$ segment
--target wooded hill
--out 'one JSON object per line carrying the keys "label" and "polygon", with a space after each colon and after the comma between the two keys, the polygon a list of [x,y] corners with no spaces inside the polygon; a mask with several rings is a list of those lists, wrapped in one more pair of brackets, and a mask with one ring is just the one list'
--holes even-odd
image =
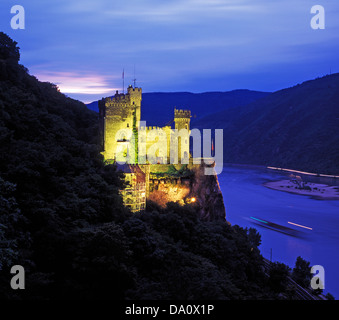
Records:
{"label": "wooded hill", "polygon": [[[114,165],[104,165],[98,146],[97,114],[87,109],[85,105],[62,95],[54,84],[40,82],[19,64],[20,54],[17,43],[0,31],[0,298],[37,300],[56,299],[258,299],[292,298],[294,293],[285,283],[288,268],[279,264],[268,276],[263,270],[263,259],[259,251],[260,236],[255,229],[245,229],[218,221],[207,222],[199,220],[196,207],[200,204],[181,206],[170,202],[165,210],[149,202],[146,213],[132,214],[123,207],[119,192],[122,185],[121,178]],[[13,265],[22,265],[25,270],[25,290],[11,290],[10,283],[12,276],[10,270]]]}
{"label": "wooded hill", "polygon": [[339,75],[338,73],[302,83],[296,86],[275,92],[252,103],[245,106],[230,108],[215,114],[207,116],[195,122],[195,127],[202,128],[216,128],[223,129],[224,139],[224,163],[231,163],[264,165],[294,169],[312,172],[339,175]]}

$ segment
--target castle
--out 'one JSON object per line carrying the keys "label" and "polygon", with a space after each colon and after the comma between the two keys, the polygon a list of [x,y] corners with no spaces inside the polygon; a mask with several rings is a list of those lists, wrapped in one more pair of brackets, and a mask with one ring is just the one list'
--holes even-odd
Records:
{"label": "castle", "polygon": [[[105,160],[112,160],[120,162],[126,162],[127,155],[131,156],[127,159],[129,163],[154,163],[159,163],[163,164],[172,163],[188,163],[189,159],[189,141],[191,112],[188,110],[180,110],[174,109],[174,119],[175,127],[173,131],[170,126],[158,127],[149,127],[141,125],[141,111],[142,89],[129,86],[127,89],[127,94],[116,93],[112,98],[104,98],[99,101],[99,113],[101,137],[101,145],[103,149],[103,153]],[[131,150],[131,139],[134,139],[134,148]],[[136,156],[140,153],[144,153],[137,160]],[[159,142],[158,147],[153,145],[155,145],[155,141]],[[153,146],[154,152],[151,152]],[[146,153],[148,156],[146,160]]]}
{"label": "castle", "polygon": [[221,193],[216,175],[212,176],[205,176],[202,169],[207,164],[193,164],[192,158],[190,154],[190,125],[191,111],[187,110],[174,109],[174,129],[170,126],[158,127],[147,127],[141,119],[142,88],[128,86],[126,94],[117,92],[113,97],[109,97],[99,100],[99,125],[102,151],[105,161],[109,163],[116,163],[117,169],[124,171],[126,186],[121,192],[124,204],[132,212],[143,211],[146,207],[146,200],[151,200],[162,206],[171,201],[182,203],[195,203],[200,206],[201,215],[207,219],[218,217],[225,218],[225,210]]}

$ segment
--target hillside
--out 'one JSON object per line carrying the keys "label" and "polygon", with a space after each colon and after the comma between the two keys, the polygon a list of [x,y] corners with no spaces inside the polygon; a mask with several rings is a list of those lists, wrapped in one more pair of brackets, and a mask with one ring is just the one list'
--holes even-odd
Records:
{"label": "hillside", "polygon": [[[98,134],[97,114],[87,109],[85,105],[62,95],[54,84],[40,82],[19,64],[20,54],[16,43],[0,31],[0,249],[0,299],[14,300],[117,299],[170,299],[174,300],[215,299],[269,299],[293,297],[293,292],[280,284],[287,273],[286,266],[276,271],[280,274],[278,282],[274,273],[267,275],[263,268],[263,259],[258,248],[261,241],[260,236],[255,229],[245,229],[219,221],[204,222],[199,219],[194,205],[181,206],[171,202],[163,209],[149,202],[147,211],[142,214],[132,214],[123,207],[119,193],[121,178],[114,165],[104,165],[97,143]],[[10,270],[13,265],[22,265],[25,270],[25,290],[12,290],[9,285],[12,278]]]}
{"label": "hillside", "polygon": [[196,122],[196,128],[222,128],[224,132],[224,162],[275,166],[312,172],[330,174],[339,174],[339,74],[334,74],[302,83],[293,87],[275,92],[244,107],[230,109],[204,117]]}
{"label": "hillside", "polygon": [[[266,92],[253,91],[249,90],[233,90],[235,91],[223,92],[191,93],[187,92],[159,93],[143,93],[142,98],[142,104],[141,113],[142,120],[147,120],[147,125],[158,126],[163,126],[167,123],[173,120],[174,111],[174,107],[181,109],[188,109],[192,111],[193,120],[201,119],[204,116],[230,108],[245,105],[270,94]],[[98,111],[98,102],[96,101],[87,105],[90,110]]]}

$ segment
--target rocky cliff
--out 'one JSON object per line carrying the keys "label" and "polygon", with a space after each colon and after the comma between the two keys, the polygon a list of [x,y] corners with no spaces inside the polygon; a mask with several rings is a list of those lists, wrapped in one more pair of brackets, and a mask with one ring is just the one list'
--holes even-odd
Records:
{"label": "rocky cliff", "polygon": [[191,171],[192,169],[194,173],[191,188],[191,193],[195,195],[200,205],[200,217],[204,220],[208,221],[217,220],[226,220],[226,212],[223,197],[220,188],[217,176],[216,174],[212,175],[205,175],[204,169],[204,165],[193,165]]}
{"label": "rocky cliff", "polygon": [[205,175],[205,165],[190,164],[185,166],[179,165],[151,165],[149,184],[149,194],[148,199],[156,203],[162,207],[165,207],[167,203],[172,201],[182,204],[194,202],[199,211],[200,218],[205,221],[222,220],[226,220],[226,213],[222,194],[219,185],[217,175]]}

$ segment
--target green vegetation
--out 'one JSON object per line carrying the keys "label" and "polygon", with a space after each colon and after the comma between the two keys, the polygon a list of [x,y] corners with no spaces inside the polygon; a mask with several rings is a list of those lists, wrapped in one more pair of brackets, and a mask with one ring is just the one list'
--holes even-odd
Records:
{"label": "green vegetation", "polygon": [[[180,206],[171,202],[164,210],[154,204],[149,206],[147,213],[132,215],[124,208],[118,192],[122,182],[113,164],[104,165],[99,149],[97,115],[79,102],[68,98],[59,92],[54,84],[40,82],[28,74],[26,69],[18,64],[17,44],[0,32],[0,64],[2,68],[0,86],[0,285],[0,299],[212,299],[276,299],[280,291],[275,286],[277,277],[268,276],[264,271],[262,257],[258,249],[261,237],[255,229],[245,229],[222,222],[204,222],[200,221],[193,205]],[[11,277],[10,269],[13,264],[23,265],[26,273],[26,290],[11,290],[9,285]],[[177,175],[186,175],[187,166],[178,171]],[[4,42],[9,51],[2,48]]]}
{"label": "green vegetation", "polygon": [[169,164],[171,165],[168,165],[168,170],[165,172],[153,172],[150,174],[154,176],[154,178],[161,179],[180,178],[189,178],[193,176],[194,174],[192,170],[188,169],[187,164],[182,165],[180,169],[178,171],[173,164]]}
{"label": "green vegetation", "polygon": [[134,163],[137,164],[138,164],[138,132],[137,128],[136,111],[136,106],[135,104],[133,115],[133,135],[135,140],[134,141],[135,145],[134,143]]}

